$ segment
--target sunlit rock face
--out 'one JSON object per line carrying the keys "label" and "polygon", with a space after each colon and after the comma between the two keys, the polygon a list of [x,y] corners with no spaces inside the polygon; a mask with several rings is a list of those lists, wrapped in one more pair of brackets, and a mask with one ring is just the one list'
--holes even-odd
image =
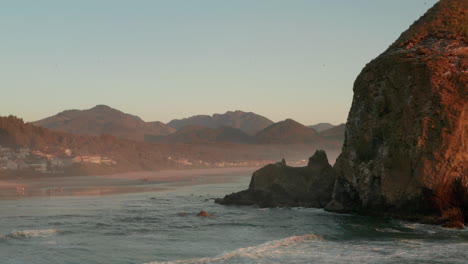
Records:
{"label": "sunlit rock face", "polygon": [[335,165],[337,175],[332,202],[326,207],[329,211],[358,211],[375,214],[382,214],[431,223],[451,225],[455,222],[467,223],[468,217],[468,102],[467,82],[468,84],[467,36],[468,16],[466,0],[442,0],[417,21],[393,44],[385,52],[365,66],[355,82],[353,103],[347,121],[343,150]]}

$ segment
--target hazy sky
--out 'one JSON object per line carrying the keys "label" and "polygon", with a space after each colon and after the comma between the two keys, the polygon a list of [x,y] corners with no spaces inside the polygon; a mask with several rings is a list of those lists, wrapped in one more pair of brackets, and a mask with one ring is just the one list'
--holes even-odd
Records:
{"label": "hazy sky", "polygon": [[432,0],[208,0],[125,1],[111,0],[0,1],[0,90],[1,94],[0,115],[17,115],[27,121],[35,121],[67,109],[86,109],[98,104],[104,104],[141,117],[147,121],[166,121],[198,114],[223,113],[228,110],[254,111],[276,121],[291,118],[307,125],[322,122],[340,123],[345,121],[351,104],[353,82],[365,64],[382,52],[436,1]]}

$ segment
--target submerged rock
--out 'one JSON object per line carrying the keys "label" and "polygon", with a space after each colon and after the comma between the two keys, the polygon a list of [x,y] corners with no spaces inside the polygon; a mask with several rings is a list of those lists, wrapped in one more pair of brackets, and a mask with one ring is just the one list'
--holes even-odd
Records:
{"label": "submerged rock", "polygon": [[227,205],[257,205],[261,207],[289,207],[293,206],[314,207],[323,207],[330,201],[335,177],[333,169],[329,163],[326,154],[324,150],[319,150],[310,158],[307,167],[289,167],[284,160],[275,164],[268,165],[254,172],[248,189],[243,191],[228,195],[221,199],[216,199],[214,202]]}
{"label": "submerged rock", "polygon": [[412,220],[455,227],[460,227],[468,221],[468,91],[468,57],[467,35],[468,13],[466,9],[467,0],[441,0],[413,25],[387,50],[365,67],[355,81],[353,103],[347,121],[343,150],[335,165],[337,177],[332,200],[325,209],[332,211],[385,215]]}

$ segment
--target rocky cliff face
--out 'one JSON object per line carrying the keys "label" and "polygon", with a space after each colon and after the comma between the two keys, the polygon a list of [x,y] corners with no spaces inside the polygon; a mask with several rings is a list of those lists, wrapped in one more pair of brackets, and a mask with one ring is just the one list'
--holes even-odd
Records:
{"label": "rocky cliff face", "polygon": [[468,134],[468,71],[468,55],[467,38],[468,16],[466,0],[441,0],[413,25],[386,51],[367,65],[355,81],[353,103],[347,121],[343,150],[335,165],[337,176],[332,202],[327,206],[327,210],[340,211],[358,211],[375,214],[382,214],[431,223],[460,226],[468,220]]}
{"label": "rocky cliff face", "polygon": [[222,199],[218,199],[214,202],[227,205],[257,205],[261,207],[289,207],[293,206],[316,207],[323,208],[331,199],[331,195],[335,178],[335,174],[332,167],[329,164],[325,151],[317,151],[310,159],[307,167],[288,167],[284,161],[268,165],[254,172],[248,190],[228,195]]}

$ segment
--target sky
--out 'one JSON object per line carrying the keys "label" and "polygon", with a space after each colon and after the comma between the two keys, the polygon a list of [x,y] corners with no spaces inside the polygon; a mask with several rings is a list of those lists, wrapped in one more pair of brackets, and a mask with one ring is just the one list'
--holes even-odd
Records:
{"label": "sky", "polygon": [[212,0],[137,0],[133,1],[111,0],[52,0],[8,1],[0,0],[0,115],[15,115],[27,121],[35,121],[68,109],[87,109],[99,104],[104,104],[128,113],[140,116],[145,121],[167,121],[199,114],[223,113],[230,110],[252,111],[276,121],[292,118],[307,125],[323,122],[337,124],[345,122],[351,103],[353,82],[366,63],[380,54],[405,30],[437,1],[431,0],[235,0],[228,1]]}

